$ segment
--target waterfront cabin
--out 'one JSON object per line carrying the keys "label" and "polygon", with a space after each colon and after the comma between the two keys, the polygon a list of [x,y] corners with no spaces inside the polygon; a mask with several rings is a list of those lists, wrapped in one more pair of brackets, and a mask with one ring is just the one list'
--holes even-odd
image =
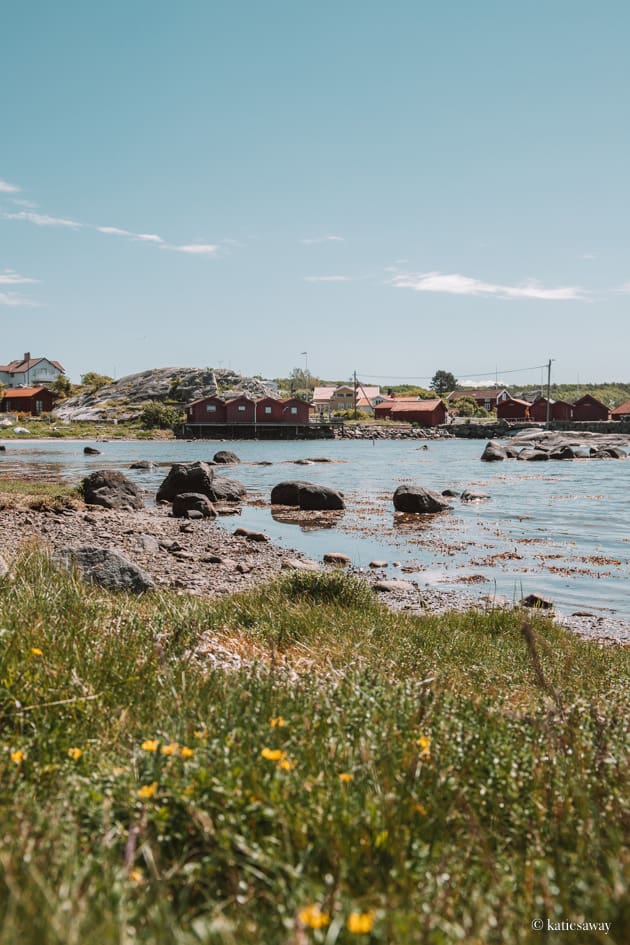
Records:
{"label": "waterfront cabin", "polygon": [[281,400],[282,408],[282,422],[289,423],[306,424],[310,422],[310,404],[300,398],[293,397]]}
{"label": "waterfront cabin", "polygon": [[[567,421],[572,419],[573,408],[570,403],[560,400],[549,400],[549,420]],[[538,422],[546,422],[547,418],[547,398],[543,397],[539,397],[530,405],[530,418]]]}
{"label": "waterfront cabin", "polygon": [[627,400],[611,411],[611,419],[616,420],[630,420],[630,400]]}
{"label": "waterfront cabin", "polygon": [[497,418],[508,420],[530,420],[530,409],[531,405],[528,401],[515,398],[509,396],[497,403]]}
{"label": "waterfront cabin", "polygon": [[447,400],[449,404],[463,398],[470,398],[474,399],[478,407],[491,411],[498,410],[498,405],[504,402],[510,398],[509,392],[504,388],[493,387],[480,389],[468,388],[457,389],[448,395]]}
{"label": "waterfront cabin", "polygon": [[246,395],[241,395],[227,401],[226,406],[226,421],[229,423],[254,423],[256,415],[256,401]]}
{"label": "waterfront cabin", "polygon": [[610,419],[610,412],[609,408],[590,394],[586,394],[573,403],[573,419],[577,421],[606,421]]}
{"label": "waterfront cabin", "polygon": [[0,413],[26,413],[37,416],[45,412],[50,412],[53,408],[56,395],[45,387],[24,387],[22,388],[10,388],[0,392]]}
{"label": "waterfront cabin", "polygon": [[226,420],[226,402],[221,398],[214,395],[203,397],[191,402],[186,407],[186,420],[190,423],[224,423]]}

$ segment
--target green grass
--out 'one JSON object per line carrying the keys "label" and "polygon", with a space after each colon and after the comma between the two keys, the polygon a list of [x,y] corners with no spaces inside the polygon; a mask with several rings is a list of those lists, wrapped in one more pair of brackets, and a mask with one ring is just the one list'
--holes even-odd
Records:
{"label": "green grass", "polygon": [[132,439],[136,438],[147,439],[161,439],[172,438],[174,434],[169,430],[145,430],[139,421],[121,421],[115,424],[111,422],[81,422],[77,421],[68,423],[52,422],[47,419],[32,417],[25,417],[16,424],[29,430],[29,434],[17,434],[9,427],[1,429],[0,440],[5,441],[21,440],[35,438],[77,439],[96,439],[100,437],[105,437],[109,439]]}
{"label": "green grass", "polygon": [[[611,922],[608,936],[581,932],[575,941],[624,943],[628,926],[627,784],[628,650],[579,641],[536,615],[523,633],[523,615],[502,610],[437,617],[393,615],[381,607],[364,585],[341,575],[292,575],[260,591],[213,602],[185,596],[114,597],[54,571],[48,559],[37,552],[24,555],[0,587],[0,927],[1,945],[103,945],[135,942],[227,945],[333,943],[525,943],[541,941],[532,919]],[[239,670],[217,669],[204,653],[204,640],[239,653],[245,662]],[[308,905],[317,904],[328,921],[320,930],[301,923]],[[372,931],[361,935],[346,926],[352,913],[370,916]],[[566,941],[566,933],[548,933],[545,942]]]}

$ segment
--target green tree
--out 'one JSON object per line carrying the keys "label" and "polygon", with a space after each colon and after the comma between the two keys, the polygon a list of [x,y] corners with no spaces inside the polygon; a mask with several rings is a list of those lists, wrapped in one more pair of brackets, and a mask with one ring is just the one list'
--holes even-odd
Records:
{"label": "green tree", "polygon": [[113,382],[112,378],[106,375],[103,375],[93,371],[91,371],[81,376],[81,381],[82,385],[91,387],[94,391]]}
{"label": "green tree", "polygon": [[73,391],[72,385],[68,377],[61,373],[52,384],[52,389],[57,395],[59,399],[64,399],[72,395]]}
{"label": "green tree", "polygon": [[168,429],[173,427],[183,419],[182,415],[179,410],[175,407],[156,402],[149,402],[144,407],[140,415],[140,420],[141,424],[144,429]]}
{"label": "green tree", "polygon": [[456,389],[458,383],[456,377],[450,372],[443,370],[438,370],[434,375],[429,386],[434,392],[440,396],[442,396]]}

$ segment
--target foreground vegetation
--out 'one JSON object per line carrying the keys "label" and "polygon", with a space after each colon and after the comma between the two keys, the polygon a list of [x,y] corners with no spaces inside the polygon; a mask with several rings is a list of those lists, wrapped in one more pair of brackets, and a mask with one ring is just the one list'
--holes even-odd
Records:
{"label": "foreground vegetation", "polygon": [[[0,944],[100,945],[135,942],[223,945],[337,943],[527,943],[541,940],[530,924],[535,919],[611,922],[610,932],[574,935],[579,943],[623,943],[630,919],[625,891],[629,868],[627,786],[628,651],[580,641],[537,616],[530,626],[515,611],[412,617],[383,610],[366,586],[337,574],[293,575],[261,591],[217,601],[161,593],[138,599],[111,596],[55,572],[48,560],[35,549],[23,556],[0,586]],[[222,654],[221,646],[241,657],[236,669],[216,667],[209,653]],[[545,941],[567,940],[552,931]]]}

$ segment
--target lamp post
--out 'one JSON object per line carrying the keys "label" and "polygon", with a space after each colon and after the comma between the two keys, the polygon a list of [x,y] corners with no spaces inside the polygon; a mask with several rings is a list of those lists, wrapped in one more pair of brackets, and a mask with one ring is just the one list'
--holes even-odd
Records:
{"label": "lamp post", "polygon": [[308,351],[304,351],[300,353],[300,355],[305,357],[305,376],[308,376]]}

